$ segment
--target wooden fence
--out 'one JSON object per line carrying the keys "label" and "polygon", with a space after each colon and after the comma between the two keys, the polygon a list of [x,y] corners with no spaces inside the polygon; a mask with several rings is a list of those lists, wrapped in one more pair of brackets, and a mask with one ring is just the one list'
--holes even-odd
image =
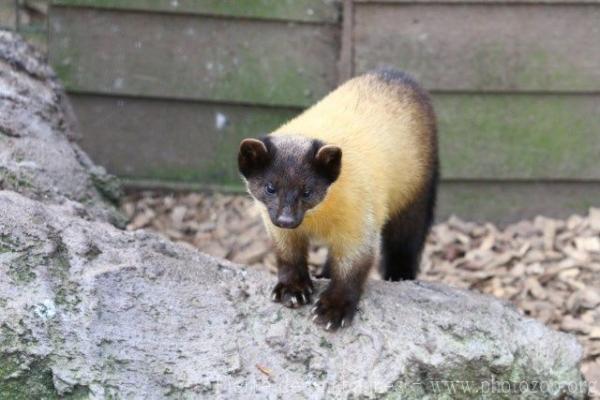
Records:
{"label": "wooden fence", "polygon": [[324,95],[346,78],[381,65],[392,65],[413,73],[432,93],[439,118],[443,184],[440,197],[440,217],[455,213],[465,218],[507,221],[540,213],[555,215],[584,210],[600,201],[600,15],[600,1],[385,0],[328,1],[324,0],[54,0],[50,16],[49,56],[52,63],[68,89],[81,123],[84,148],[100,163],[133,182],[188,182],[240,188],[234,160],[240,138],[266,133]]}
{"label": "wooden fence", "polygon": [[16,31],[37,47],[41,52],[45,52],[47,48],[47,43],[48,29],[47,22],[48,4],[49,0],[0,0],[0,29],[6,29]]}

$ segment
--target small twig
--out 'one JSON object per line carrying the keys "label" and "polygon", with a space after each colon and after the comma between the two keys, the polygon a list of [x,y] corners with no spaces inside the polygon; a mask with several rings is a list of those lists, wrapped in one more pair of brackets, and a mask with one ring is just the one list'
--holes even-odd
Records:
{"label": "small twig", "polygon": [[273,377],[272,376],[272,374],[271,370],[258,364],[255,365],[258,370],[269,378]]}

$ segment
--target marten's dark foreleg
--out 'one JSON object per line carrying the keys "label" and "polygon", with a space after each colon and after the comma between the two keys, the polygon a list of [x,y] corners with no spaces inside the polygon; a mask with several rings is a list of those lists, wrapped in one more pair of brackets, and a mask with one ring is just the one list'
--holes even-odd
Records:
{"label": "marten's dark foreleg", "polygon": [[354,260],[340,259],[332,258],[330,263],[331,281],[320,297],[313,309],[314,316],[313,319],[316,323],[324,325],[326,330],[331,330],[347,326],[351,323],[356,311],[363,289],[366,280],[373,263],[374,257],[374,252],[371,248],[366,253],[359,256]]}
{"label": "marten's dark foreleg", "polygon": [[272,300],[276,302],[280,302],[288,307],[295,308],[310,303],[313,290],[313,285],[308,270],[307,261],[308,241],[303,238],[293,237],[295,238],[289,238],[283,242],[276,243],[275,247],[277,259],[278,277],[278,282],[272,292]]}

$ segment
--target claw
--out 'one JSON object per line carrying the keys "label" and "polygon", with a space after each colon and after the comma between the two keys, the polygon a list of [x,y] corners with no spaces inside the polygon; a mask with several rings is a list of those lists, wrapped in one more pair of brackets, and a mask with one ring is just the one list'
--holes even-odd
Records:
{"label": "claw", "polygon": [[272,301],[276,301],[277,299],[277,293],[273,293],[271,297]]}
{"label": "claw", "polygon": [[301,294],[302,298],[302,303],[305,304],[308,302],[306,296],[305,297],[304,293]]}
{"label": "claw", "polygon": [[318,315],[314,315],[312,318],[312,321],[315,322],[318,317]]}
{"label": "claw", "polygon": [[313,288],[309,286],[308,289],[307,288],[309,294],[313,294]]}
{"label": "claw", "polygon": [[346,320],[344,319],[342,319],[341,323],[341,327],[344,328],[346,324]]}
{"label": "claw", "polygon": [[330,329],[332,326],[332,322],[328,322],[328,324],[326,326],[325,330],[330,330]]}
{"label": "claw", "polygon": [[317,310],[317,306],[315,306],[311,309],[311,313],[314,314],[315,314]]}
{"label": "claw", "polygon": [[292,306],[297,306],[298,302],[298,301],[295,296],[292,296],[291,299],[291,303],[294,305]]}

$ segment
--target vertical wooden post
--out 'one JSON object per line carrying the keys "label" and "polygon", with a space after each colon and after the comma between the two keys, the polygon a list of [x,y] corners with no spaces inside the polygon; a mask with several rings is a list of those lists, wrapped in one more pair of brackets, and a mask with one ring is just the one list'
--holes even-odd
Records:
{"label": "vertical wooden post", "polygon": [[18,32],[20,31],[20,4],[19,0],[14,0],[15,14],[15,31]]}
{"label": "vertical wooden post", "polygon": [[340,57],[338,63],[338,81],[341,83],[351,78],[354,73],[353,56],[353,36],[354,14],[354,7],[353,0],[344,0],[342,12],[342,23],[341,44]]}

